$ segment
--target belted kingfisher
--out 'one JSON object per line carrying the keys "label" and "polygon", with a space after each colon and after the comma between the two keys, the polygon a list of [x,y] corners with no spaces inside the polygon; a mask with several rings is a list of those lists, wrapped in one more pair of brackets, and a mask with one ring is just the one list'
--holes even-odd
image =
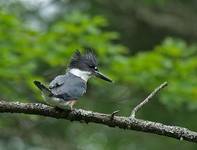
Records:
{"label": "belted kingfisher", "polygon": [[90,77],[95,76],[107,81],[111,82],[113,81],[101,73],[99,71],[97,67],[98,65],[96,58],[96,57],[93,53],[89,51],[82,55],[78,50],[77,50],[72,57],[72,58],[68,66],[68,68],[65,74],[63,75],[59,75],[53,79],[50,83],[48,88],[40,82],[38,81],[34,81],[34,84],[41,90],[42,94],[43,97],[46,102],[51,105],[62,109],[68,108],[68,106],[72,109],[73,105],[75,104],[79,97],[80,97],[86,92],[87,86],[87,82]]}

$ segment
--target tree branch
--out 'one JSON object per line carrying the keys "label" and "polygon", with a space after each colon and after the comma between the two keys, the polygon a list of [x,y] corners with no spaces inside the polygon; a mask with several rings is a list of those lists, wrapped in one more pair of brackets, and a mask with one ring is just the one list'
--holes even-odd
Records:
{"label": "tree branch", "polygon": [[149,102],[149,100],[153,98],[160,90],[166,86],[167,86],[167,82],[162,83],[159,87],[158,87],[144,100],[133,109],[130,116],[131,118],[135,118],[135,115],[137,111],[141,108],[147,103]]}
{"label": "tree branch", "polygon": [[180,140],[184,140],[197,143],[197,132],[191,131],[185,128],[180,127],[176,126],[170,126],[155,122],[147,121],[134,118],[125,117],[121,116],[113,116],[113,119],[111,119],[111,115],[114,114],[106,114],[89,111],[84,110],[80,109],[66,110],[58,110],[52,107],[43,104],[37,103],[28,103],[10,102],[0,101],[0,113],[20,113],[38,115],[55,118],[60,119],[64,119],[72,121],[78,121],[87,123],[91,122],[106,125],[110,127],[118,127],[122,129],[134,130],[156,134],[170,137],[175,138]]}

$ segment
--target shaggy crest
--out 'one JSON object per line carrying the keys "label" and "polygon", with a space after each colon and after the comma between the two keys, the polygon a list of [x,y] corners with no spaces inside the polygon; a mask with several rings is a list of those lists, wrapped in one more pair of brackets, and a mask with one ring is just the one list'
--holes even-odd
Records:
{"label": "shaggy crest", "polygon": [[91,51],[87,51],[83,56],[80,52],[80,51],[77,50],[73,55],[71,60],[69,66],[70,69],[74,68],[83,69],[87,68],[88,66],[91,67],[91,66],[94,67],[98,65],[97,60],[95,54]]}

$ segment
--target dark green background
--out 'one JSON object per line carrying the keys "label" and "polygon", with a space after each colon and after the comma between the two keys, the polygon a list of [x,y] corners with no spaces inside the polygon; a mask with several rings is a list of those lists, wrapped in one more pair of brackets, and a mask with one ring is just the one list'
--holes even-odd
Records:
{"label": "dark green background", "polygon": [[[43,102],[40,93],[33,84],[33,80],[39,80],[47,84],[57,75],[65,73],[66,68],[70,57],[77,48],[84,52],[86,48],[94,48],[98,57],[100,70],[112,78],[116,83],[110,84],[95,78],[90,80],[88,84],[88,92],[80,100],[75,107],[105,113],[110,113],[116,110],[120,110],[120,115],[128,116],[132,108],[147,96],[153,89],[164,81],[168,81],[169,85],[137,114],[137,117],[170,125],[176,125],[186,127],[192,130],[197,130],[196,122],[197,106],[197,46],[196,42],[197,34],[197,4],[195,0],[126,0],[122,1],[116,0],[111,1],[99,0],[86,0],[82,1],[78,0],[73,1],[69,0],[62,1],[46,0],[9,0],[5,1],[0,1],[0,99],[8,101],[35,102]],[[193,150],[197,149],[195,144],[187,142],[145,133],[117,129],[95,124],[86,124],[30,115],[5,114],[1,114],[0,123],[0,149],[5,150],[60,150],[64,149],[79,150],[149,150],[166,149]]]}

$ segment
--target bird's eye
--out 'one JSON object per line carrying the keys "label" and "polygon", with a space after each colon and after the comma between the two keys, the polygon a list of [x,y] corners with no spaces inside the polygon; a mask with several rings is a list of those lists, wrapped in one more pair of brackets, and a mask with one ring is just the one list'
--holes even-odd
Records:
{"label": "bird's eye", "polygon": [[96,70],[97,72],[98,69],[95,65],[94,70]]}
{"label": "bird's eye", "polygon": [[89,67],[95,70],[99,70],[98,69],[97,67],[93,65],[89,65]]}

